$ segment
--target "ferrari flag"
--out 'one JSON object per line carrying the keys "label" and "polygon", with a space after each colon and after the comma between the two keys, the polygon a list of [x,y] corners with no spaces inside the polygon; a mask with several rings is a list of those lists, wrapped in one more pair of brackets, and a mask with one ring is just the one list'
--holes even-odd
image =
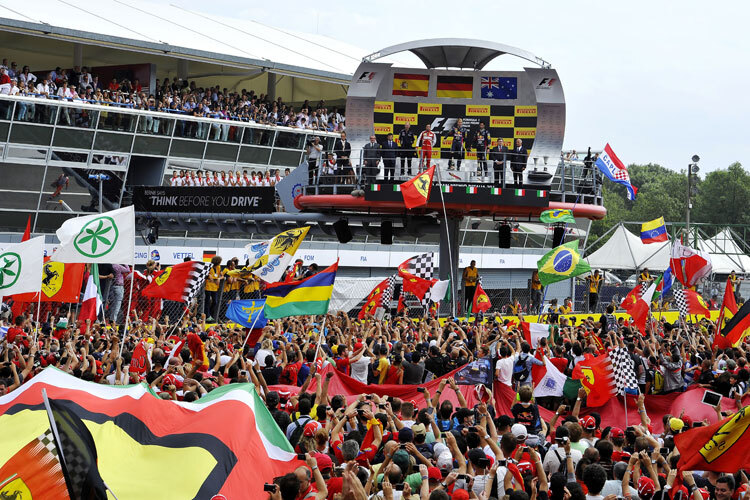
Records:
{"label": "ferrari flag", "polygon": [[[103,481],[119,500],[138,500],[151,496],[148,492],[158,492],[158,498],[165,500],[228,498],[264,498],[263,485],[301,465],[288,442],[251,384],[230,384],[218,387],[202,398],[190,403],[160,399],[147,385],[112,386],[83,381],[50,366],[27,382],[20,389],[0,397],[0,469],[4,472],[0,482],[16,473],[23,478],[29,463],[15,459],[24,449],[46,433],[50,425],[43,405],[41,389],[45,388],[48,395],[82,420],[90,432],[96,446],[98,471]],[[180,464],[179,473],[171,470],[169,464]],[[54,486],[53,478],[45,482]],[[38,498],[46,498],[44,490]],[[27,475],[32,482],[38,479]]]}
{"label": "ferrari flag", "polygon": [[[48,260],[43,266],[42,270],[41,289],[41,302],[53,302],[76,303],[80,300],[80,295],[85,268],[85,264],[65,264],[58,262],[53,262]],[[14,300],[18,302],[35,302],[39,301],[38,293],[33,293],[17,294],[13,296]]]}
{"label": "ferrari flag", "polygon": [[426,205],[428,202],[432,184],[435,166],[433,166],[411,179],[401,184],[401,191],[407,210]]}
{"label": "ferrari flag", "polygon": [[203,266],[202,262],[194,261],[190,261],[171,266],[156,274],[152,282],[141,290],[141,294],[148,297],[159,298],[179,302],[184,302],[188,299],[189,294],[195,283],[199,280]]}
{"label": "ferrari flag", "polygon": [[580,381],[587,394],[586,407],[597,407],[606,404],[612,396],[616,394],[616,386],[614,380],[614,373],[610,358],[606,354],[595,357],[589,354],[587,354],[585,359],[578,363],[572,373],[572,378]]}
{"label": "ferrari flag", "polygon": [[474,295],[472,305],[472,313],[485,312],[491,308],[491,302],[489,297],[483,289],[481,284],[477,284]]}
{"label": "ferrari flag", "polygon": [[700,427],[675,435],[675,444],[680,453],[680,459],[677,465],[678,470],[697,470],[732,473],[750,467],[750,432],[746,432],[750,426],[750,407],[744,407],[732,416],[706,427]]}

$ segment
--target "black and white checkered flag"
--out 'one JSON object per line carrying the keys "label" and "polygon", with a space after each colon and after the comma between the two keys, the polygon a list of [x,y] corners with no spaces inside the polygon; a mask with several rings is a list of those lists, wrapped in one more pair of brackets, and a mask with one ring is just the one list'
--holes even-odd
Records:
{"label": "black and white checkered flag", "polygon": [[397,275],[393,275],[388,278],[388,284],[386,288],[383,293],[381,301],[381,307],[385,308],[388,311],[390,311],[390,304],[392,299],[395,282]]}
{"label": "black and white checkered flag", "polygon": [[192,279],[187,283],[183,297],[183,298],[188,306],[190,305],[202,288],[209,273],[211,268],[211,263],[206,263],[198,262],[191,274]]}
{"label": "black and white checkered flag", "polygon": [[688,306],[686,298],[683,289],[673,288],[673,295],[676,305],[681,317],[686,317],[688,314]]}
{"label": "black and white checkered flag", "polygon": [[626,349],[620,347],[613,350],[609,355],[612,362],[615,384],[618,395],[631,394],[637,394],[638,388],[637,379],[633,365],[633,361]]}

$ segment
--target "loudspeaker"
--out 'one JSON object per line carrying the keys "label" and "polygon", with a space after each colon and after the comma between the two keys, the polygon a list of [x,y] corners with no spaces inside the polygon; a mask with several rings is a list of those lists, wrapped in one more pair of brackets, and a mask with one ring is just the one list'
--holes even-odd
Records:
{"label": "loudspeaker", "polygon": [[336,234],[337,238],[340,243],[347,243],[353,239],[353,236],[346,219],[340,219],[334,223],[333,222],[333,227]]}
{"label": "loudspeaker", "polygon": [[560,226],[556,226],[558,227],[554,227],[553,238],[553,243],[552,241],[553,248],[562,245],[564,241],[565,233],[565,228]]}
{"label": "loudspeaker", "polygon": [[511,248],[511,226],[507,224],[503,224],[499,226],[498,235],[499,239],[498,246],[500,248]]}
{"label": "loudspeaker", "polygon": [[393,224],[391,220],[386,220],[381,222],[381,245],[392,245],[393,241]]}

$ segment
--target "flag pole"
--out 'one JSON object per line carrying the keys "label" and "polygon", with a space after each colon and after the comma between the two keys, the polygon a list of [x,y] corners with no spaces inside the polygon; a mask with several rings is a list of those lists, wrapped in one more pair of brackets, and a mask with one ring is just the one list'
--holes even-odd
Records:
{"label": "flag pole", "polygon": [[241,347],[239,351],[241,354],[244,350],[244,348],[248,340],[251,335],[251,333],[255,326],[259,318],[262,313],[262,311],[257,314],[257,315],[250,328],[250,330],[246,336]]}
{"label": "flag pole", "polygon": [[126,319],[123,331],[123,334],[119,352],[119,356],[122,356],[123,348],[129,326],[130,310],[131,309],[133,292],[135,277],[135,267],[133,263],[133,267],[131,273],[131,283],[129,295],[128,306],[126,312]]}
{"label": "flag pole", "polygon": [[623,397],[624,395],[624,404],[625,424],[626,429],[628,426],[628,422],[627,403],[627,392],[624,392]]}
{"label": "flag pole", "polygon": [[[40,318],[41,296],[42,293],[41,288],[38,293],[38,299],[36,315],[36,327],[35,325],[33,344],[36,345],[37,337],[37,335],[40,329],[39,322]],[[1,297],[0,300],[1,302]]]}
{"label": "flag pole", "polygon": [[450,270],[449,277],[451,281],[450,285],[451,289],[451,315],[455,317],[456,315],[456,299],[454,291],[454,286],[457,290],[458,286],[455,280],[454,271],[454,266],[452,257],[451,244],[448,226],[447,210],[446,209],[442,187],[442,180],[439,166],[436,164],[436,170],[438,179],[438,183],[442,207],[445,221],[446,241],[448,250]]}
{"label": "flag pole", "polygon": [[327,312],[322,323],[315,353],[314,360],[315,361],[317,360],[318,354],[320,349],[321,343],[325,333],[325,325],[327,318]]}

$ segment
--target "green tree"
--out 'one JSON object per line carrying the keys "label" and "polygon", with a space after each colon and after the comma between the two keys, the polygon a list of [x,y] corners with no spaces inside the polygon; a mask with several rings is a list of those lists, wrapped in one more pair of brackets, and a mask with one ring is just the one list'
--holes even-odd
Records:
{"label": "green tree", "polygon": [[694,201],[694,207],[690,217],[696,222],[703,222],[717,224],[750,224],[750,214],[745,210],[750,204],[750,176],[740,163],[735,162],[726,169],[713,171],[707,174],[705,179],[699,186],[699,192]]}

